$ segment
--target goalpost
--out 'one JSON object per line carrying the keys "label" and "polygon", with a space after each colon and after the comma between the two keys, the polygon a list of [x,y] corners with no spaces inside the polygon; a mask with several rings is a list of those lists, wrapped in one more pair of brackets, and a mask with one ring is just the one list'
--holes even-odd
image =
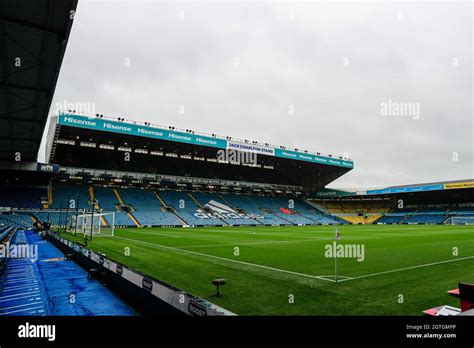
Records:
{"label": "goalpost", "polygon": [[464,216],[460,215],[458,216],[454,216],[449,218],[446,222],[446,224],[455,225],[474,225],[474,216]]}
{"label": "goalpost", "polygon": [[72,217],[72,223],[73,229],[77,233],[81,233],[87,236],[91,234],[95,236],[114,236],[115,222],[115,212],[104,212],[100,213],[98,212],[96,213],[82,213]]}

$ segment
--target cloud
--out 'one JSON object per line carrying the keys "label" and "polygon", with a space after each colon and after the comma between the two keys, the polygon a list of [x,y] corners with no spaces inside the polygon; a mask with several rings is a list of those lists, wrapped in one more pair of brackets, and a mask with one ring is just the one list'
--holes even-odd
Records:
{"label": "cloud", "polygon": [[[98,113],[219,134],[337,155],[348,153],[355,162],[355,169],[333,183],[332,187],[367,187],[474,178],[472,99],[472,3],[437,3],[335,3],[325,2],[292,4],[288,3],[144,2],[80,2],[57,86],[53,105],[64,100],[94,102]],[[420,118],[380,115],[381,104],[390,101],[397,103],[414,102],[420,107]],[[179,113],[180,106],[184,106],[184,114]]]}

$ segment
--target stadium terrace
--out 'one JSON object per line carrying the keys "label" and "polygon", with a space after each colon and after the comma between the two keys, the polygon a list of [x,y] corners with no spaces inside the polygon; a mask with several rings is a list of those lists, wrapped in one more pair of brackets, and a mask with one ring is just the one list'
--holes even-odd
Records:
{"label": "stadium terrace", "polygon": [[[470,178],[365,189],[328,188],[336,180],[356,169],[352,159],[254,141],[162,126],[115,117],[83,114],[64,109],[49,119],[49,129],[45,127],[71,31],[77,0],[41,1],[34,6],[19,0],[0,5],[9,14],[0,16],[3,50],[1,88],[2,121],[0,156],[0,316],[130,316],[222,316],[249,315],[314,316],[474,316],[474,178]],[[14,337],[43,337],[58,340],[67,335],[53,327],[34,325],[24,319]],[[77,333],[72,340],[92,337],[89,331],[107,333],[104,319],[84,330],[71,325]],[[20,56],[38,57],[30,67],[12,70],[9,64]],[[161,322],[150,330],[158,341],[167,329]],[[390,99],[386,116],[409,110],[417,118],[420,109],[396,111]],[[46,146],[45,164],[37,160],[43,138]],[[213,335],[213,325],[201,332],[202,340]],[[124,332],[135,340],[130,325]],[[111,332],[117,332],[121,321],[115,322]],[[346,330],[329,321],[339,333]],[[245,155],[237,162],[230,154]]]}
{"label": "stadium terrace", "polygon": [[[0,207],[0,239],[10,246],[33,245],[44,259],[37,261],[40,269],[54,265],[55,272],[69,266],[66,255],[75,255],[77,265],[71,276],[85,268],[89,272],[92,265],[106,277],[120,275],[119,299],[104,287],[92,291],[93,295],[108,298],[106,305],[98,307],[78,297],[79,304],[87,313],[104,311],[120,315],[168,313],[192,315],[250,315],[265,311],[276,314],[335,315],[349,314],[341,299],[346,295],[340,289],[322,308],[314,294],[300,295],[305,307],[291,307],[268,300],[274,289],[287,288],[286,278],[295,278],[291,284],[299,294],[307,294],[307,281],[319,291],[334,293],[333,284],[339,282],[351,287],[355,294],[352,298],[359,314],[400,314],[401,306],[389,303],[391,286],[380,289],[376,282],[391,282],[396,278],[402,288],[413,274],[424,280],[423,272],[434,267],[446,270],[469,261],[474,257],[474,249],[470,249],[470,230],[474,224],[473,179],[396,186],[363,190],[329,189],[327,185],[353,169],[353,163],[337,158],[232,139],[135,124],[61,112],[51,122],[47,137],[47,163],[0,163]],[[424,300],[401,309],[408,315],[441,310],[436,301],[437,293],[450,286],[452,278],[421,287]],[[210,296],[208,284],[222,274],[245,287],[238,291],[234,286],[224,287],[226,298]],[[69,313],[70,306],[64,303],[49,309],[45,297],[44,304],[28,310],[29,315]],[[364,305],[367,294],[361,279],[373,281],[374,291],[367,295],[383,305],[379,311]],[[254,157],[258,160],[239,164],[223,154],[236,153]],[[22,265],[4,257],[2,269],[8,274]],[[155,293],[145,302],[136,301],[136,293]],[[465,268],[459,268],[455,278],[461,282],[466,278]],[[9,301],[0,310],[0,315],[18,303]],[[145,270],[140,267],[157,258],[161,260]],[[53,277],[35,280],[54,284],[57,280]],[[447,258],[446,250],[452,251],[454,246],[460,250]],[[268,276],[268,283],[261,285],[260,276]],[[200,271],[195,273],[193,262],[199,262]],[[254,298],[262,298],[262,303],[249,303]],[[63,292],[77,291],[65,286]],[[415,246],[408,242],[423,239]],[[241,296],[240,291],[248,292],[250,296]],[[193,278],[193,287],[186,283]],[[46,236],[47,245],[40,240]]]}
{"label": "stadium terrace", "polygon": [[[72,113],[60,112],[58,116],[52,119],[47,138],[47,155],[50,163],[59,164],[63,169],[82,168],[109,170],[117,169],[118,162],[122,171],[155,175],[166,175],[195,178],[210,178],[209,172],[218,172],[221,180],[259,183],[267,185],[278,185],[286,187],[288,192],[302,191],[308,193],[314,191],[353,169],[353,162],[343,158],[311,153],[307,151],[288,150],[282,146],[278,147],[261,143],[216,136],[199,134],[189,130],[183,132],[170,127],[166,129],[148,124],[144,125],[125,121],[121,118],[104,118],[100,115],[91,117]],[[258,157],[258,161],[243,161],[248,167],[236,168],[229,155],[224,158],[220,154],[239,150],[239,154]],[[128,154],[128,161],[123,161],[124,151]],[[106,159],[97,163],[94,159],[98,157]]]}

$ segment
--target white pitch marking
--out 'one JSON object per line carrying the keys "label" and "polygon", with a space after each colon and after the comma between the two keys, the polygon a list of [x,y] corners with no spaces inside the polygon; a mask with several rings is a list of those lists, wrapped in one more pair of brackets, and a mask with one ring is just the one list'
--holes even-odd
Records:
{"label": "white pitch marking", "polygon": [[141,243],[170,250],[185,253],[217,259],[232,262],[249,266],[254,267],[266,269],[277,272],[285,273],[309,278],[322,280],[335,282],[334,281],[320,276],[310,275],[302,273],[285,270],[280,269],[272,267],[235,260],[217,256],[206,254],[188,250],[152,243],[133,239],[122,237],[115,236],[118,238],[128,240],[139,243]]}
{"label": "white pitch marking", "polygon": [[426,267],[433,266],[441,264],[454,262],[466,260],[474,258],[474,256],[471,256],[467,257],[455,259],[441,261],[427,264],[412,266],[404,268],[397,269],[380,272],[359,276],[353,277],[349,279],[344,279],[340,282],[344,281],[353,280],[370,277],[380,275],[408,270]]}
{"label": "white pitch marking", "polygon": [[334,280],[323,276],[319,276],[318,279],[327,281],[332,282],[337,282]]}
{"label": "white pitch marking", "polygon": [[181,238],[181,236],[177,235],[170,235],[159,233],[152,231],[148,232],[140,231],[133,231],[130,229],[129,229],[125,232],[130,233],[128,232],[133,233],[140,234],[157,236],[169,238]]}
{"label": "white pitch marking", "polygon": [[[225,233],[237,235],[254,235],[253,231],[248,229],[236,230],[226,230],[220,229],[204,230],[200,230],[198,226],[195,230],[189,229],[174,232],[180,235],[178,236],[164,235],[160,233],[153,230],[148,232],[125,230],[119,232],[128,232],[153,235],[161,236],[165,236],[179,238],[183,236],[197,236],[195,235],[204,236],[208,236],[214,234]],[[276,233],[262,230],[257,232],[259,236],[275,236],[290,237],[294,236],[294,232],[293,234],[289,232],[287,233],[280,232]],[[321,231],[309,231],[304,231],[304,233],[315,232],[319,234]],[[199,232],[205,232],[205,234],[199,235]],[[256,227],[256,230],[263,227]],[[322,231],[323,232],[329,232],[327,231]]]}
{"label": "white pitch marking", "polygon": [[288,243],[301,242],[312,241],[327,240],[331,240],[335,238],[306,238],[308,239],[292,240],[280,240],[282,241],[275,240],[256,242],[246,242],[238,243],[240,242],[222,244],[196,245],[181,246],[181,248],[202,248],[209,247],[230,246],[252,245],[269,244]]}

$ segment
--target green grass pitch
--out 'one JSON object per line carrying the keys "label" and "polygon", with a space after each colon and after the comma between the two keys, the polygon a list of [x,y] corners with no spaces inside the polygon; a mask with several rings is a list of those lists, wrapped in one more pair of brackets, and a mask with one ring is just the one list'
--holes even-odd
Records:
{"label": "green grass pitch", "polygon": [[[342,238],[338,245],[359,245],[364,247],[364,261],[359,261],[355,258],[338,258],[338,282],[334,282],[335,260],[326,256],[327,246],[334,242],[335,226],[166,228],[116,229],[114,237],[95,237],[88,247],[103,253],[108,257],[170,284],[180,289],[206,299],[240,315],[421,315],[423,310],[439,305],[447,304],[459,307],[459,300],[448,296],[446,291],[457,287],[458,282],[474,282],[474,226],[386,225],[350,225],[338,227]],[[222,296],[217,298],[211,281],[216,278],[226,278],[227,284],[221,288]]]}

